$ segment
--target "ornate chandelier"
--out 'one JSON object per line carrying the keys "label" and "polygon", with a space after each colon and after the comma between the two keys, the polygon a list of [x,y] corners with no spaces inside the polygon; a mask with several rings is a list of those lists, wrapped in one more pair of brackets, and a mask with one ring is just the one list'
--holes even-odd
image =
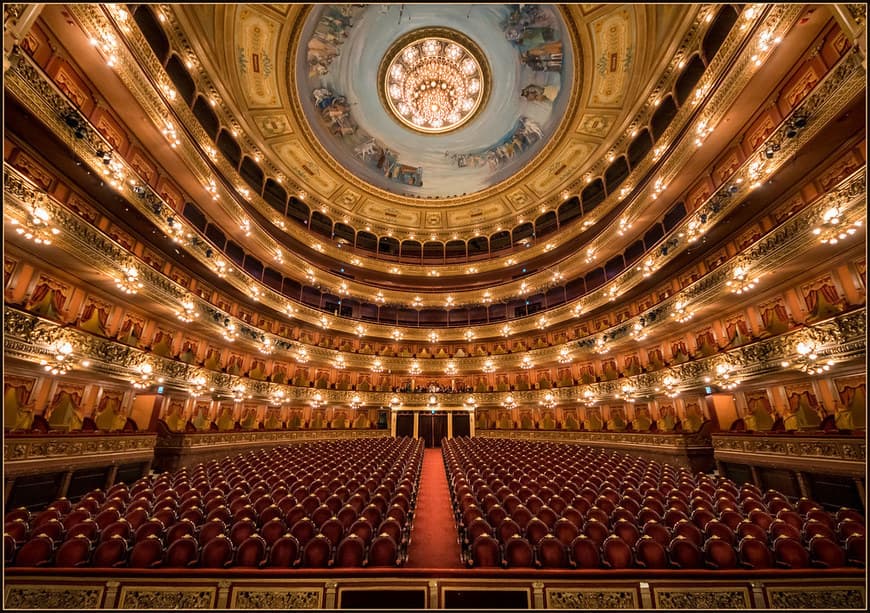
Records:
{"label": "ornate chandelier", "polygon": [[433,134],[448,132],[466,123],[482,105],[486,94],[487,68],[482,54],[475,44],[457,32],[450,30],[419,30],[398,41],[386,55],[381,70],[382,96],[388,108],[401,123],[416,131]]}

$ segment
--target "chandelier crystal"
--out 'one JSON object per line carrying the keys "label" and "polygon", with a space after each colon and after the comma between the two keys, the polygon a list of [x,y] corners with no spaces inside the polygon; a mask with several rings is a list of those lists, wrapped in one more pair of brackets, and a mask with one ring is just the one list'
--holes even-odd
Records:
{"label": "chandelier crystal", "polygon": [[482,54],[475,45],[457,32],[444,30],[437,34],[423,30],[416,32],[398,42],[386,56],[382,66],[381,93],[387,107],[402,124],[416,131],[431,134],[444,133],[455,129],[466,123],[482,105],[486,95],[486,69]]}

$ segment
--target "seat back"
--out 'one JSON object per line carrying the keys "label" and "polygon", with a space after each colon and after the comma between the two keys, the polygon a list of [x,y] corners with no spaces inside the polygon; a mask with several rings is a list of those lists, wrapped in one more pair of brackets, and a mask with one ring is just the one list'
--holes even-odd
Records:
{"label": "seat back", "polygon": [[363,566],[365,562],[365,543],[362,538],[354,534],[348,534],[339,544],[336,550],[334,564],[336,567],[345,568],[358,568]]}
{"label": "seat back", "polygon": [[504,547],[504,563],[508,568],[521,567],[525,568],[533,566],[534,558],[534,554],[533,549],[529,541],[515,533],[507,542]]}
{"label": "seat back", "polygon": [[232,543],[228,537],[224,534],[218,534],[206,543],[202,548],[200,558],[200,566],[204,568],[225,568],[231,563],[233,556],[234,548]]}
{"label": "seat back", "polygon": [[669,566],[665,547],[658,541],[650,535],[644,535],[635,543],[636,559],[639,566],[646,568],[658,569],[667,568]]}
{"label": "seat back", "polygon": [[54,552],[54,541],[49,537],[38,533],[36,536],[32,536],[17,552],[14,559],[14,566],[38,566],[47,564],[51,559]]}
{"label": "seat back", "polygon": [[704,542],[703,550],[706,564],[711,568],[720,569],[732,569],[737,567],[738,563],[736,551],[730,541],[725,540],[713,535]]}
{"label": "seat back", "polygon": [[572,565],[579,569],[601,568],[600,546],[594,541],[582,533],[574,539],[569,548],[569,555]]}
{"label": "seat back", "polygon": [[54,566],[61,567],[75,567],[87,565],[89,562],[92,549],[91,541],[87,536],[79,535],[68,539],[60,546],[55,554],[54,562]]}
{"label": "seat back", "polygon": [[783,534],[773,541],[773,549],[776,562],[780,565],[786,568],[805,568],[810,566],[810,555],[798,539]]}
{"label": "seat back", "polygon": [[105,568],[110,567],[120,566],[126,563],[126,558],[128,551],[127,541],[121,536],[116,534],[108,537],[102,537],[101,541],[94,550],[91,561],[92,566]]}
{"label": "seat back", "polygon": [[326,568],[332,564],[332,545],[328,538],[323,535],[318,533],[303,546],[301,562],[301,567],[312,568]]}
{"label": "seat back", "polygon": [[501,552],[498,541],[487,533],[483,533],[475,537],[471,545],[470,556],[468,562],[471,565],[478,567],[499,567],[501,564]]}
{"label": "seat back", "polygon": [[377,567],[390,566],[395,566],[399,564],[398,551],[397,545],[393,538],[387,534],[380,534],[373,539],[368,551],[368,565]]}
{"label": "seat back", "polygon": [[129,556],[128,565],[132,568],[149,568],[161,565],[164,553],[163,544],[158,536],[151,534],[141,540],[137,541],[130,552]]}
{"label": "seat back", "polygon": [[257,568],[265,564],[268,546],[264,538],[258,534],[252,534],[239,545],[236,550],[233,561],[233,566]]}
{"label": "seat back", "polygon": [[268,566],[278,568],[290,568],[296,566],[299,560],[300,550],[299,542],[294,536],[287,534],[276,540],[269,549],[269,553]]}
{"label": "seat back", "polygon": [[190,534],[182,534],[174,540],[167,547],[164,559],[164,566],[175,568],[183,568],[191,566],[197,562],[199,553],[199,548],[195,538]]}
{"label": "seat back", "polygon": [[567,568],[568,564],[568,559],[566,547],[556,537],[551,534],[547,534],[538,541],[535,550],[536,559],[539,567],[544,568]]}
{"label": "seat back", "polygon": [[633,554],[631,546],[619,536],[614,534],[607,537],[602,545],[602,559],[605,566],[616,569],[632,567],[633,563]]}

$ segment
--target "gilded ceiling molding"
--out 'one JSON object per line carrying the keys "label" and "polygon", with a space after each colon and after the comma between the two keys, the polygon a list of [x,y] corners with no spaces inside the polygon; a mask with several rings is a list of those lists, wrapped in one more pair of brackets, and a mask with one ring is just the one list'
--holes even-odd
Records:
{"label": "gilded ceiling molding", "polygon": [[[845,221],[861,219],[866,213],[866,166],[856,171],[812,204],[685,289],[635,317],[570,343],[525,351],[523,355],[543,364],[553,364],[558,360],[562,349],[594,350],[596,339],[605,338],[612,342],[631,341],[632,329],[643,320],[647,334],[670,321],[669,315],[677,302],[689,303],[695,309],[711,304],[723,293],[736,267],[741,266],[757,274],[774,271],[783,264],[819,247],[812,231],[831,207],[842,209]],[[14,218],[26,216],[26,208],[40,205],[63,231],[56,239],[59,245],[66,245],[71,253],[111,277],[116,270],[117,262],[134,257],[101,232],[36,188],[14,168],[4,164],[4,193],[8,198],[7,213]],[[280,340],[275,345],[284,351],[301,344],[264,331],[219,309],[137,259],[144,294],[163,304],[174,305],[190,298],[206,316],[203,323],[211,327],[215,335],[219,335],[228,321],[247,338],[258,342],[267,337]],[[341,355],[349,368],[368,369],[370,357],[314,346],[306,347],[310,357],[330,365]],[[504,369],[516,366],[517,354],[499,356],[450,358],[461,372],[474,372],[480,369],[484,360],[491,360],[495,366]],[[385,368],[398,372],[406,369],[410,359],[384,356],[380,358]],[[439,373],[446,357],[423,360],[427,367],[437,364]]]}
{"label": "gilded ceiling molding", "polygon": [[[779,166],[783,163],[787,153],[795,150],[820,130],[863,85],[860,56],[857,52],[848,53],[791,115],[812,116],[810,124],[793,139],[783,137],[788,125],[782,125],[761,144],[756,155],[749,157],[744,164],[731,178],[736,182],[716,193],[690,218],[673,232],[677,233],[693,224],[697,226],[710,221],[710,216],[721,215],[728,210],[721,207],[721,202],[730,202],[730,206],[735,206],[739,199],[736,195],[742,190],[748,190],[759,173],[758,162],[764,150],[772,143],[780,144]],[[71,138],[69,126],[61,121],[72,109],[63,96],[25,56],[21,56],[15,68],[8,73],[8,86],[25,97],[34,110],[42,110],[45,121],[86,161],[94,158],[94,152],[108,146],[93,129],[85,130],[85,138]],[[575,317],[574,309],[580,304],[585,312],[605,304],[612,296],[610,288],[616,287],[624,291],[626,280],[642,281],[642,276],[636,269],[630,269],[591,296],[587,295],[574,303],[557,307],[549,312],[554,324]],[[122,187],[131,202],[164,231],[171,234],[171,228],[163,216],[170,208],[147,186],[137,186],[143,191],[136,193],[126,182]],[[247,274],[234,270],[230,274],[237,288],[246,293],[261,283],[247,279]],[[276,300],[277,293],[267,288],[258,288],[262,303],[279,302],[275,309],[281,312],[286,301],[283,296]],[[198,252],[187,249],[206,265],[210,265],[209,249],[203,239],[195,239],[193,246],[198,248]],[[314,318],[314,323],[304,317],[299,318],[316,324],[324,316],[319,312],[299,304],[299,313]],[[500,334],[497,324],[490,324],[477,328],[495,337]],[[393,328],[380,324],[372,324],[374,330],[379,330],[385,339],[389,332],[379,328]],[[407,340],[420,340],[412,337],[425,334],[421,329],[415,334],[412,328]],[[534,327],[533,317],[528,317],[525,327],[530,330]],[[769,162],[770,173],[778,165]],[[676,253],[675,249],[669,252],[672,258]],[[91,162],[95,170],[99,170],[95,162]],[[176,221],[180,216],[172,212]],[[342,320],[329,318],[334,323]],[[670,258],[661,258],[662,264]],[[676,249],[678,244],[668,245]],[[663,242],[675,240],[665,238]]]}
{"label": "gilded ceiling molding", "polygon": [[[175,360],[164,358],[40,318],[8,306],[4,310],[4,356],[37,364],[61,340],[71,343],[75,354],[91,360],[90,370],[112,378],[129,381],[143,363],[151,363],[154,377],[162,376],[169,389],[187,391],[193,378],[204,377],[206,388],[214,388],[217,399],[231,400],[233,388],[243,384],[254,399],[265,403],[280,389],[288,402],[309,402],[319,394],[326,403],[349,404],[354,395],[370,406],[389,406],[393,392],[365,392],[350,390],[332,390],[283,385],[210,371]],[[729,351],[649,373],[586,385],[569,386],[543,390],[473,393],[477,406],[498,406],[507,395],[512,395],[518,404],[537,404],[549,392],[559,404],[582,402],[582,391],[590,389],[599,400],[618,399],[623,385],[629,383],[635,388],[635,398],[659,396],[666,376],[677,376],[681,388],[700,388],[705,385],[704,378],[715,372],[715,366],[724,359],[737,368],[744,380],[781,372],[781,361],[794,356],[796,343],[810,339],[817,341],[819,356],[836,361],[850,360],[866,354],[866,311],[863,307],[822,322]],[[405,405],[422,406],[428,403],[429,393],[398,393]],[[460,405],[468,394],[437,394],[443,405]]]}

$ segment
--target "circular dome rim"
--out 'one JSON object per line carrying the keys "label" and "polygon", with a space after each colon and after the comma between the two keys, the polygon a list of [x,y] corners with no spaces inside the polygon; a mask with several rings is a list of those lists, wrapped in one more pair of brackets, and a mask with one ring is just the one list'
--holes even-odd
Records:
{"label": "circular dome rim", "polygon": [[[379,187],[359,177],[333,156],[320,141],[310,123],[302,104],[298,86],[300,75],[297,68],[298,55],[301,51],[301,38],[313,11],[323,5],[310,4],[303,7],[296,21],[291,27],[287,40],[286,57],[288,72],[286,79],[289,86],[287,90],[289,99],[285,106],[307,147],[306,151],[325,163],[348,185],[387,205],[409,205],[420,211],[426,210],[419,207],[428,203],[437,203],[438,209],[444,211],[479,204],[506,194],[522,185],[524,180],[540,169],[560,146],[564,145],[571,135],[570,127],[576,123],[576,114],[582,105],[580,91],[584,78],[582,70],[581,53],[584,48],[575,18],[569,7],[563,4],[553,4],[564,24],[572,50],[571,56],[573,75],[567,97],[566,107],[551,136],[531,158],[508,178],[470,194],[453,196],[408,196]],[[334,203],[338,209],[353,212]]]}

